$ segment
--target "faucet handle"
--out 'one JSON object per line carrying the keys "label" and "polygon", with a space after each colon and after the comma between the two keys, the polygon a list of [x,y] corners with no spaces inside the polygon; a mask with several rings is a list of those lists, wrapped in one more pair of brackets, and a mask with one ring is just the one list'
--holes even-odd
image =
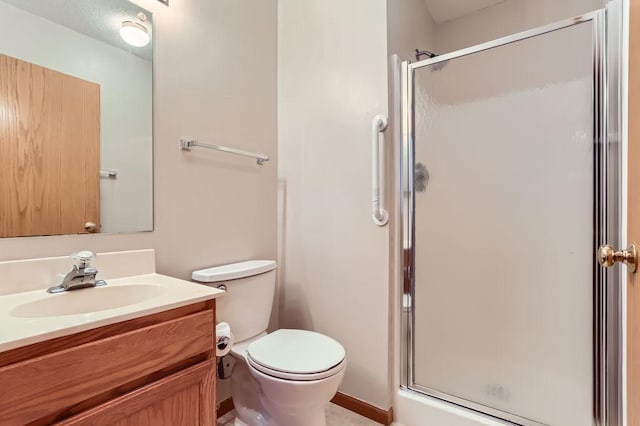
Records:
{"label": "faucet handle", "polygon": [[77,261],[77,266],[80,268],[84,268],[90,264],[91,260],[95,258],[95,254],[90,251],[84,250],[71,254],[71,258]]}

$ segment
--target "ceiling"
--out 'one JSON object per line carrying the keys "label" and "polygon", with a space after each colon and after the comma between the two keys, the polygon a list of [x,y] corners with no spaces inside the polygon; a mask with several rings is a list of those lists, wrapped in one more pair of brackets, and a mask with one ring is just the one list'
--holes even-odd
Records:
{"label": "ceiling", "polygon": [[119,29],[122,21],[134,19],[138,12],[144,12],[148,19],[146,26],[151,33],[151,13],[126,0],[46,0],[0,0],[7,3],[53,22],[72,29],[87,36],[101,41],[124,50],[149,61],[152,59],[153,43],[141,48],[137,48],[129,45],[122,40],[119,34]]}
{"label": "ceiling", "polygon": [[425,0],[426,6],[434,21],[437,23],[445,22],[468,14],[504,1],[505,0]]}

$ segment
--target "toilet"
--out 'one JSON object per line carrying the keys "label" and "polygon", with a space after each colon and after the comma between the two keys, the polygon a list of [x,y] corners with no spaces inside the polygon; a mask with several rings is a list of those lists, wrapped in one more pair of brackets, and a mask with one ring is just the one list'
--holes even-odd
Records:
{"label": "toilet", "polygon": [[237,360],[231,374],[232,397],[236,413],[235,425],[240,426],[326,426],[325,408],[337,391],[345,373],[346,357],[344,347],[334,339],[316,332],[292,329],[281,329],[270,333],[266,332],[270,318],[276,283],[276,261],[253,260],[194,271],[192,275],[194,281],[224,289],[227,293],[216,301],[216,317],[218,322],[228,322],[235,340],[230,354]]}

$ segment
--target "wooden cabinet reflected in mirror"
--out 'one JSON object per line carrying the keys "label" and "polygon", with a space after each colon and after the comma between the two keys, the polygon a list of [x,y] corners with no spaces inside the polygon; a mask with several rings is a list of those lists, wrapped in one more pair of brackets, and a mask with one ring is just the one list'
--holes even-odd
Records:
{"label": "wooden cabinet reflected in mirror", "polygon": [[0,111],[0,207],[0,237],[71,234],[88,232],[85,228],[86,222],[93,222],[99,231],[100,215],[100,193],[99,178],[100,156],[100,85],[24,61],[0,54],[0,98],[3,105]]}

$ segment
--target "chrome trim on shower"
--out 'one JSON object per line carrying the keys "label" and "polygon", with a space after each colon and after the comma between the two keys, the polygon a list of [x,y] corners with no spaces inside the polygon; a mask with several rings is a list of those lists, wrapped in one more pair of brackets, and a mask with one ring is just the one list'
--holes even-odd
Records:
{"label": "chrome trim on shower", "polygon": [[414,355],[415,305],[415,274],[414,141],[414,74],[415,70],[497,47],[591,21],[594,29],[593,54],[594,84],[594,205],[593,272],[594,280],[593,361],[594,365],[593,378],[593,424],[597,426],[622,425],[622,333],[621,268],[607,270],[598,266],[595,254],[597,247],[606,242],[620,247],[621,217],[620,171],[621,163],[621,88],[619,62],[622,32],[622,8],[620,0],[610,0],[605,10],[592,12],[579,16],[415,63],[403,62],[401,66],[401,144],[402,154],[399,162],[401,181],[401,228],[400,245],[403,273],[401,296],[401,388],[426,395],[454,405],[480,412],[514,424],[539,426],[541,423],[417,385],[415,381],[413,361]]}
{"label": "chrome trim on shower", "polygon": [[[606,90],[606,78],[604,74],[605,45],[602,41],[604,32],[602,20],[595,20],[593,36],[594,54],[593,60],[594,84],[594,115],[593,119],[594,151],[595,156],[594,161],[594,253],[608,238],[606,201],[608,192],[605,179],[607,175],[606,128],[606,109],[607,103],[604,97]],[[594,344],[593,348],[594,424],[598,426],[606,426],[606,370],[605,366],[606,352],[606,292],[607,272],[598,266],[597,257],[594,256],[592,268],[594,276],[593,301],[594,322],[593,335]]]}
{"label": "chrome trim on shower", "polygon": [[[600,205],[601,226],[600,241],[595,241],[596,245],[607,243],[622,247],[624,243],[622,232],[622,196],[621,192],[622,148],[622,77],[621,60],[622,44],[623,6],[621,0],[610,0],[607,4],[604,17],[600,23],[602,34],[601,41],[602,45],[603,81],[601,104],[603,111],[602,141],[603,187],[606,202]],[[623,334],[623,302],[622,298],[625,275],[624,268],[605,269],[595,265],[601,275],[601,284],[600,289],[602,293],[600,321],[601,335],[600,405],[601,409],[600,416],[602,426],[621,425],[624,423],[622,402],[623,390],[623,354],[622,350]]]}
{"label": "chrome trim on shower", "polygon": [[413,70],[438,63],[480,52],[486,50],[520,41],[547,33],[551,32],[596,19],[597,16],[602,14],[602,11],[594,11],[576,17],[563,20],[550,24],[504,37],[452,52],[410,64],[410,70]]}
{"label": "chrome trim on shower", "polygon": [[413,243],[414,233],[413,196],[413,142],[412,137],[413,133],[412,126],[413,93],[410,89],[413,85],[413,73],[409,73],[409,62],[401,62],[401,145],[400,168],[401,216],[402,220],[401,227],[401,236],[402,242],[399,246],[402,251],[401,255],[402,273],[402,288],[400,301],[401,305],[401,331],[403,338],[401,346],[401,387],[409,388],[409,378],[413,376],[413,364],[411,360],[413,356],[413,314],[412,299],[413,277]]}

